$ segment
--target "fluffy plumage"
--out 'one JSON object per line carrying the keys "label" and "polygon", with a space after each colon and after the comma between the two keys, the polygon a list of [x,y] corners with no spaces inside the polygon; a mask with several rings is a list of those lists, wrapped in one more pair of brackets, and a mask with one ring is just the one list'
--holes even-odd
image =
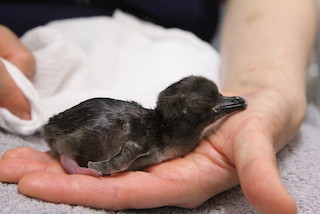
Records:
{"label": "fluffy plumage", "polygon": [[48,123],[44,126],[43,135],[54,155],[59,158],[63,166],[68,173],[76,173],[92,175],[107,175],[130,170],[141,170],[148,166],[187,154],[195,148],[205,127],[222,117],[232,112],[247,108],[244,99],[237,97],[225,97],[221,95],[213,82],[203,77],[195,76],[189,76],[169,86],[159,94],[156,109],[146,109],[137,103],[106,98],[94,98],[83,102],[51,118]]}

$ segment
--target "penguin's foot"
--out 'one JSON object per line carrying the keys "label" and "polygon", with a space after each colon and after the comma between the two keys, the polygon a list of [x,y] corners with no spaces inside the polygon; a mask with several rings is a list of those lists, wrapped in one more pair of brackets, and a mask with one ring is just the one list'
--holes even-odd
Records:
{"label": "penguin's foot", "polygon": [[76,161],[74,157],[67,155],[64,154],[60,155],[60,160],[61,164],[68,174],[79,174],[95,176],[100,176],[103,174],[93,169],[88,168],[84,167],[80,167]]}

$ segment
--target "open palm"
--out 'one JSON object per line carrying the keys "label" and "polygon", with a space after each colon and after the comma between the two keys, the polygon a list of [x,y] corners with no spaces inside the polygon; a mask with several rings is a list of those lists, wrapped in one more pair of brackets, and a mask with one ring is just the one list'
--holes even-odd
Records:
{"label": "open palm", "polygon": [[56,203],[64,203],[116,210],[130,208],[147,208],[158,207],[167,205],[191,208],[199,206],[213,196],[240,183],[245,195],[253,206],[262,213],[295,213],[296,209],[294,202],[287,192],[280,179],[276,166],[275,154],[290,140],[301,122],[302,115],[291,117],[293,108],[282,96],[275,92],[269,91],[261,91],[250,94],[242,94],[249,101],[247,110],[234,114],[215,125],[214,132],[199,142],[199,146],[191,153],[183,157],[174,159],[148,168],[143,171],[121,173],[115,176],[95,177],[83,175],[70,175],[66,174],[59,162],[48,153],[44,153],[27,148],[17,148],[9,151],[4,154],[0,163],[0,181],[17,183],[20,192],[29,196]]}

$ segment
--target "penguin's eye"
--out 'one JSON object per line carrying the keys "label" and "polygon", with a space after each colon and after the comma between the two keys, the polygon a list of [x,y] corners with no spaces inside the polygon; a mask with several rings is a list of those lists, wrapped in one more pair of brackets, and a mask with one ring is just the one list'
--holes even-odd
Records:
{"label": "penguin's eye", "polygon": [[218,112],[218,111],[216,107],[213,107],[212,109],[216,115]]}
{"label": "penguin's eye", "polygon": [[182,111],[183,114],[187,114],[187,108],[183,108]]}

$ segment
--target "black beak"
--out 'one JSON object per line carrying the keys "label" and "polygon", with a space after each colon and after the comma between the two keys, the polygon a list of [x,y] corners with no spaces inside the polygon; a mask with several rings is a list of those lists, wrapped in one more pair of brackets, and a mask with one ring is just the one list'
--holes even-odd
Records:
{"label": "black beak", "polygon": [[221,99],[222,97],[220,104],[219,104],[212,109],[214,111],[217,113],[226,114],[232,113],[232,112],[245,109],[247,105],[244,99],[240,97],[237,96],[233,97],[228,97],[222,96]]}

